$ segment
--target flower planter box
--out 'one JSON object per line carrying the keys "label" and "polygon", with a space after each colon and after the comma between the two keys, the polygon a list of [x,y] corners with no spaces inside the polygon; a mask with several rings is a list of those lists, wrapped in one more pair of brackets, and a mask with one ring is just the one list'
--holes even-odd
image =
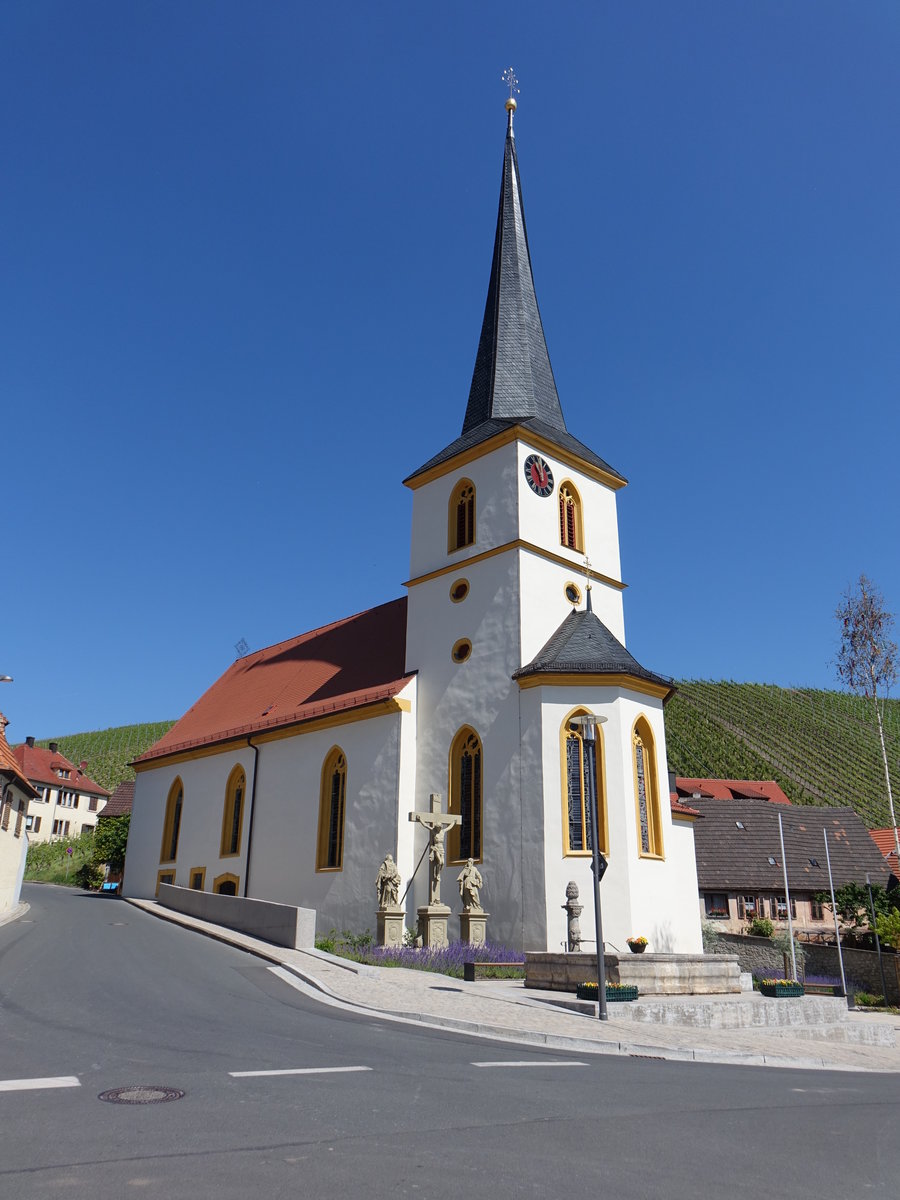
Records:
{"label": "flower planter box", "polygon": [[631,953],[639,954],[644,953],[647,947],[647,943],[633,943],[629,942],[628,945]]}
{"label": "flower planter box", "polygon": [[772,998],[799,998],[804,996],[805,992],[804,986],[798,983],[778,984],[772,984],[764,981],[760,983],[760,993],[764,996]]}
{"label": "flower planter box", "polygon": [[[616,1002],[635,1001],[638,997],[638,986],[621,986],[615,987],[607,986],[606,993],[607,1003]],[[577,999],[597,1001],[598,997],[598,989],[596,985],[578,984],[576,991]]]}

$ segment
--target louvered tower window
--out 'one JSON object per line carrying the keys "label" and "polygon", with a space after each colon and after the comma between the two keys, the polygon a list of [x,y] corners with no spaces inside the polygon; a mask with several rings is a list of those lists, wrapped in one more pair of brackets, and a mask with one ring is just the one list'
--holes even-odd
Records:
{"label": "louvered tower window", "polygon": [[560,485],[559,498],[559,520],[560,542],[564,547],[577,551],[583,551],[583,537],[580,499],[576,490],[570,482],[566,481]]}
{"label": "louvered tower window", "polygon": [[450,500],[448,518],[449,518],[448,545],[450,552],[475,544],[475,487],[470,480],[464,479],[459,482],[454,489]]}

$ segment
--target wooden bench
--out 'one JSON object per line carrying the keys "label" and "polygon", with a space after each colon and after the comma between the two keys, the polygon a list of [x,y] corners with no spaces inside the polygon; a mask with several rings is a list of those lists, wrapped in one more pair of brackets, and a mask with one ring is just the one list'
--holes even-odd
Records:
{"label": "wooden bench", "polygon": [[525,966],[524,962],[467,962],[463,963],[465,981],[472,982],[488,978],[496,978],[496,976],[489,973],[500,968],[517,968],[524,971]]}

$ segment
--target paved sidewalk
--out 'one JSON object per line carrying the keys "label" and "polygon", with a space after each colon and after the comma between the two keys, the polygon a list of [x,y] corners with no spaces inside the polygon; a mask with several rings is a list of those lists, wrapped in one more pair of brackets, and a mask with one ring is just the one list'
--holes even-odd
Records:
{"label": "paved sidewalk", "polygon": [[[126,903],[261,957],[279,968],[288,981],[317,1000],[365,1015],[447,1029],[510,1043],[577,1053],[601,1053],[718,1063],[859,1071],[900,1072],[900,1046],[859,1045],[803,1038],[783,1029],[759,1028],[719,1029],[667,1024],[642,1024],[616,1014],[616,1005],[610,1005],[610,1020],[601,1024],[593,1014],[565,1010],[558,1005],[565,995],[525,989],[521,981],[489,981],[470,983],[446,976],[401,968],[384,968],[355,964],[317,950],[291,950],[163,908],[157,902],[125,898]],[[900,1017],[888,1014],[850,1012],[849,1023],[883,1022],[900,1031]],[[673,1005],[685,1002],[679,998],[670,998]]]}

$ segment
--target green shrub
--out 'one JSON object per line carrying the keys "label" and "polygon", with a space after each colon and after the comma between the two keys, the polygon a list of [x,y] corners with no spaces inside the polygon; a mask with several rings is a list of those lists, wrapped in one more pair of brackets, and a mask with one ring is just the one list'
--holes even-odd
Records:
{"label": "green shrub", "polygon": [[101,867],[90,862],[84,862],[72,876],[74,885],[83,889],[95,891],[99,890],[104,880],[104,871]]}
{"label": "green shrub", "polygon": [[773,923],[770,919],[763,917],[756,917],[751,921],[747,932],[752,936],[771,938],[774,931],[774,927]]}
{"label": "green shrub", "polygon": [[855,993],[854,1001],[857,1007],[883,1007],[885,1003],[885,996],[872,994],[864,991],[859,991]]}

